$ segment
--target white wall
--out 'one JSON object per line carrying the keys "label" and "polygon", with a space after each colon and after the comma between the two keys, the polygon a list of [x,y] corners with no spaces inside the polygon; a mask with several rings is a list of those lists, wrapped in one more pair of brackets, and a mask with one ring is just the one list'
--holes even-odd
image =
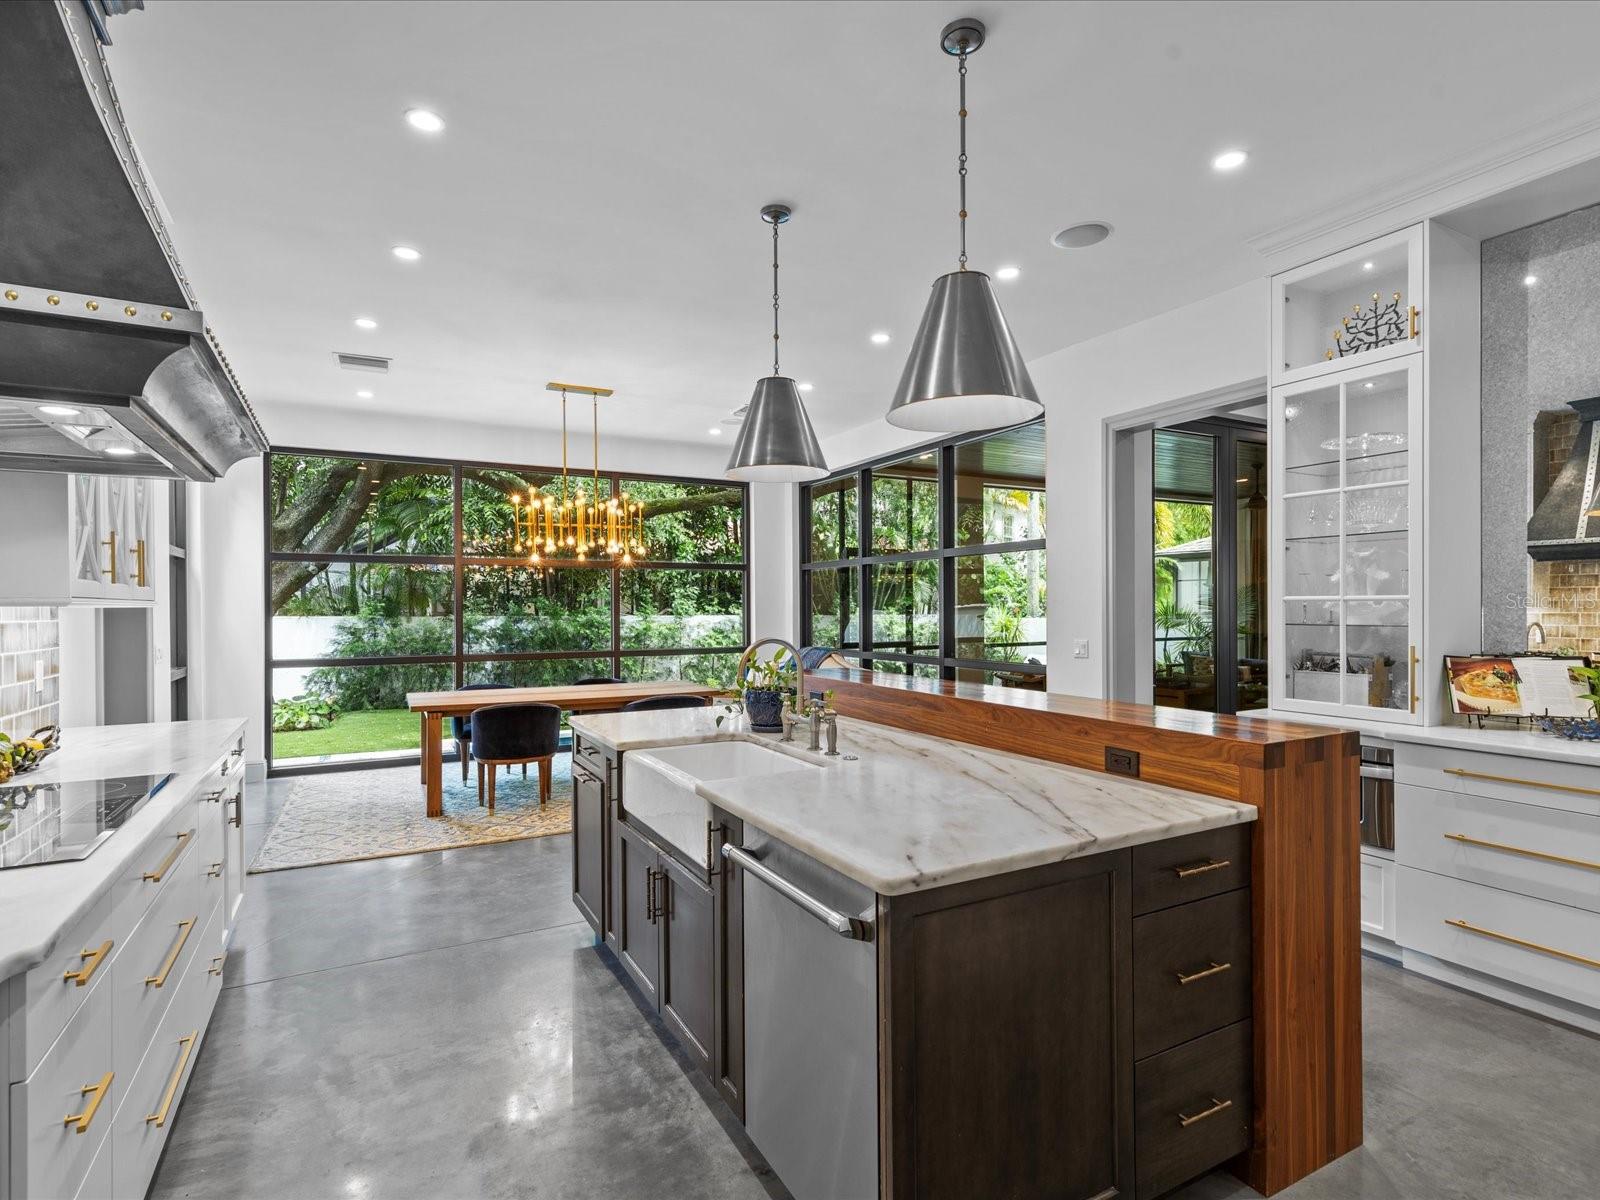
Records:
{"label": "white wall", "polygon": [[[247,756],[252,765],[265,762],[264,699],[268,683],[264,665],[264,529],[262,460],[239,463],[220,482],[196,488],[191,513],[191,714],[197,717],[243,717],[248,721]],[[261,414],[271,444],[308,449],[500,462],[544,466],[560,463],[560,432],[455,421],[390,418],[378,411],[275,404]],[[796,632],[795,488],[791,485],[752,484],[750,509],[751,575],[750,613],[752,630],[790,636]],[[727,438],[703,445],[627,439],[606,430],[602,413],[601,465],[604,469],[721,479],[730,449]],[[575,467],[591,465],[578,448],[587,438],[574,440]]]}
{"label": "white wall", "polygon": [[[1268,282],[1266,277],[1029,362],[1029,370],[1046,407],[1048,530],[1048,686],[1050,691],[1096,697],[1106,694],[1105,645],[1106,616],[1107,422],[1183,400],[1265,383],[1269,336]],[[831,469],[839,470],[931,440],[930,435],[901,431],[881,420],[824,440],[823,448]],[[1088,658],[1072,657],[1075,639],[1088,640]],[[790,559],[797,557],[795,522],[788,530]]]}

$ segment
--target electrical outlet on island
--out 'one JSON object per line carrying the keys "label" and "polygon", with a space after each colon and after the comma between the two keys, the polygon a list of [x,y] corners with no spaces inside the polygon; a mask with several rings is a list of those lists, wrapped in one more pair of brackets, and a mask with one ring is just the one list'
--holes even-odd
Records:
{"label": "electrical outlet on island", "polygon": [[1107,772],[1133,777],[1139,777],[1139,752],[1107,746],[1105,750],[1105,768]]}

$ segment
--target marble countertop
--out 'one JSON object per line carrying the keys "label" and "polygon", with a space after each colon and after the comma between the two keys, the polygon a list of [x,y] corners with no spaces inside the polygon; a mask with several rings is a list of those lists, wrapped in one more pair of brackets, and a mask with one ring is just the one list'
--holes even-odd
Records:
{"label": "marble countertop", "polygon": [[[822,759],[827,768],[701,782],[696,789],[703,798],[881,894],[893,896],[1256,819],[1253,806],[968,745],[840,717],[840,752],[858,759]],[[719,740],[771,741],[778,736],[753,733],[741,716],[714,723],[720,708],[574,716],[570,721],[579,734],[618,751]]]}
{"label": "marble countertop", "polygon": [[[1259,710],[1262,717],[1336,727],[1355,731],[1368,738],[1502,754],[1600,767],[1600,743],[1575,741],[1538,731],[1486,727],[1482,730],[1464,725],[1416,726],[1266,710]],[[1251,717],[1256,713],[1240,713],[1240,718]]]}
{"label": "marble countertop", "polygon": [[0,982],[41,962],[51,954],[58,940],[119,877],[127,863],[194,791],[208,772],[233,745],[245,727],[242,719],[69,728],[62,731],[62,748],[33,771],[15,781],[31,784],[94,779],[119,775],[172,773],[174,777],[123,826],[84,860],[0,870]]}

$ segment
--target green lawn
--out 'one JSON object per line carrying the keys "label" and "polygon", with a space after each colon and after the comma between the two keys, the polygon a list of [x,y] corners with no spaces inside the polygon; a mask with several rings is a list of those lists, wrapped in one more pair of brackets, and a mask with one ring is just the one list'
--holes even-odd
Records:
{"label": "green lawn", "polygon": [[402,709],[392,710],[355,711],[342,714],[327,729],[297,732],[273,733],[273,756],[275,760],[380,751],[417,749],[419,738],[419,719],[417,714]]}

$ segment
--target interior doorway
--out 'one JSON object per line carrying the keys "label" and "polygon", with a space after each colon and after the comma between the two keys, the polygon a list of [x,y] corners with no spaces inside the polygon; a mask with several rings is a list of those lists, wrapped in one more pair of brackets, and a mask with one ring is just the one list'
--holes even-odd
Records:
{"label": "interior doorway", "polygon": [[1267,706],[1266,615],[1266,431],[1259,421],[1235,415],[1187,422],[1152,430],[1149,511],[1151,526],[1151,701],[1156,705],[1227,714]]}

